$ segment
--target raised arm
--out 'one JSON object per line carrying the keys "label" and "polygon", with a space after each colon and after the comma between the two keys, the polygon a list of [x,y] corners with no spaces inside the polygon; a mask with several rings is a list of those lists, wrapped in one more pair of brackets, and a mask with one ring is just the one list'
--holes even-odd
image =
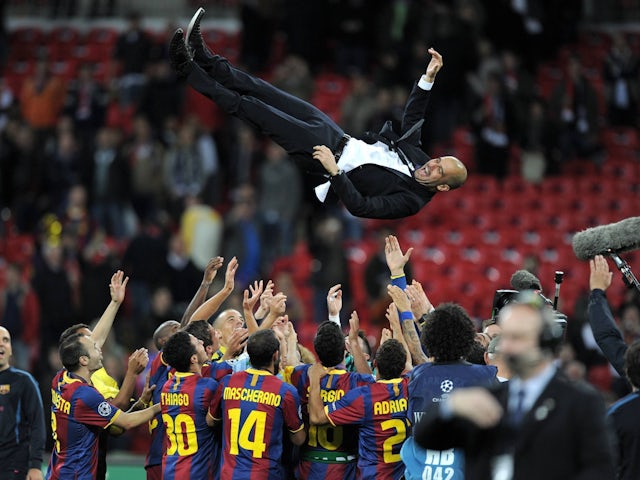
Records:
{"label": "raised arm", "polygon": [[125,297],[126,287],[129,277],[124,278],[124,273],[119,270],[112,275],[109,286],[111,301],[95,326],[92,332],[92,337],[99,347],[102,347],[112,327],[116,315]]}
{"label": "raised arm", "polygon": [[405,265],[409,260],[414,249],[411,247],[403,254],[396,236],[390,235],[385,238],[385,259],[390,272],[392,286],[393,285],[400,287],[400,289],[405,290],[407,286],[406,278],[404,270]]}
{"label": "raised arm", "polygon": [[122,410],[126,410],[129,409],[131,401],[135,388],[137,376],[145,370],[149,360],[147,348],[139,348],[131,354],[129,358],[127,371],[118,393],[114,399],[108,399],[112,404]]}
{"label": "raised arm", "polygon": [[612,281],[612,274],[605,258],[601,255],[597,255],[590,263],[590,294],[588,308],[588,319],[596,341],[607,359],[621,376],[625,376],[624,357],[628,347],[625,343],[622,335],[616,324],[605,294]]}
{"label": "raised arm", "polygon": [[321,396],[320,380],[327,374],[325,369],[321,364],[317,363],[310,367],[308,371],[309,381],[309,385],[308,410],[310,423],[314,425],[320,425],[330,423],[324,409],[324,405]]}
{"label": "raised arm", "polygon": [[341,323],[340,316],[340,312],[342,308],[343,303],[342,296],[341,284],[336,284],[330,288],[327,295],[327,299],[328,319],[336,324],[342,328]]}
{"label": "raised arm", "polygon": [[254,309],[256,304],[261,297],[264,288],[263,285],[263,280],[255,281],[253,285],[249,285],[249,288],[244,290],[243,295],[243,312],[245,321],[250,334],[251,334],[258,330],[259,326],[254,315]]}
{"label": "raised arm", "polygon": [[392,285],[388,285],[388,292],[392,299],[396,308],[399,312],[399,319],[404,337],[409,351],[411,355],[414,366],[427,362],[427,358],[422,348],[414,323],[413,314],[410,309],[410,301],[404,292],[399,287]]}
{"label": "raised arm", "polygon": [[268,314],[259,327],[261,330],[268,329],[272,328],[277,319],[285,314],[286,310],[286,302],[287,298],[285,294],[280,292],[274,295],[270,301]]}
{"label": "raised arm", "polygon": [[210,287],[218,271],[222,266],[224,261],[223,257],[218,256],[209,260],[204,272],[203,280],[191,301],[185,311],[181,320],[181,327],[187,326],[193,314],[205,301]]}
{"label": "raised arm", "polygon": [[238,262],[235,256],[228,263],[225,275],[225,282],[221,290],[199,307],[191,316],[188,323],[195,320],[208,320],[220,307],[233,291],[235,284],[235,276],[238,266]]}
{"label": "raised arm", "polygon": [[354,361],[354,365],[358,373],[371,375],[372,371],[361,348],[359,340],[359,318],[356,311],[353,311],[349,321],[350,327],[349,335],[348,335],[350,351]]}
{"label": "raised arm", "polygon": [[[406,353],[405,368],[403,373],[409,372],[413,367],[411,351],[406,341],[404,333],[399,319],[398,310],[394,302],[388,306],[386,313],[386,317],[389,322],[392,335],[392,337],[400,342],[405,349]],[[418,347],[414,346],[415,350]],[[419,351],[422,351],[421,346]],[[381,344],[383,343],[381,339]]]}
{"label": "raised arm", "polygon": [[[405,107],[401,129],[402,133],[406,132],[416,123],[425,118],[425,113],[430,93],[423,88],[422,89],[417,83],[414,87]],[[429,83],[434,83],[437,74],[443,66],[442,56],[433,48],[429,48],[428,52],[431,56],[429,63],[426,68],[425,73],[422,80]]]}

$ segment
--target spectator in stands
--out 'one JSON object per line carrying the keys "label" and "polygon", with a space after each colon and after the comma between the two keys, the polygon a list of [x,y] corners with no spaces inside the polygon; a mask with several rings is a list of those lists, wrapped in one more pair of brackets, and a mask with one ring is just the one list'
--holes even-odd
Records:
{"label": "spectator in stands", "polygon": [[82,154],[79,143],[75,133],[72,128],[59,128],[56,133],[55,141],[53,141],[52,150],[47,156],[45,167],[45,183],[44,187],[52,205],[58,206],[65,200],[70,189],[74,185],[78,184],[82,179]]}
{"label": "spectator in stands", "polygon": [[0,295],[0,324],[12,333],[13,365],[22,370],[29,370],[33,359],[37,359],[40,340],[40,305],[37,297],[27,281],[23,277],[21,265],[9,263],[6,268],[6,283],[4,289]]}
{"label": "spectator in stands", "polygon": [[260,236],[260,224],[257,216],[256,193],[254,188],[249,184],[245,184],[236,189],[232,197],[232,205],[224,220],[225,233],[223,237],[224,241],[223,250],[225,258],[237,257],[239,266],[237,278],[239,289],[243,289],[253,280],[260,277],[262,262],[263,249]]}
{"label": "spectator in stands", "polygon": [[95,146],[91,154],[91,159],[88,163],[86,176],[90,188],[92,216],[98,224],[114,237],[121,239],[130,234],[125,221],[125,212],[130,204],[130,168],[127,160],[122,153],[120,132],[114,128],[104,127],[98,131]]}
{"label": "spectator in stands", "polygon": [[168,250],[165,262],[166,270],[164,274],[167,283],[171,292],[171,296],[176,308],[183,313],[201,281],[202,271],[194,265],[185,248],[184,242],[180,234],[176,233],[170,237]]}
{"label": "spectator in stands", "polygon": [[479,173],[492,175],[501,180],[505,178],[508,173],[508,163],[511,145],[514,133],[516,119],[512,102],[499,75],[493,74],[488,76],[483,95],[473,115],[476,143],[476,159]]}
{"label": "spectator in stands", "polygon": [[613,42],[610,50],[604,60],[603,73],[606,88],[605,93],[607,101],[607,116],[609,125],[616,126],[636,127],[638,123],[638,102],[640,94],[640,82],[638,78],[640,71],[640,60],[630,47],[623,32],[614,32],[612,36]]}
{"label": "spectator in stands", "polygon": [[258,207],[261,224],[261,234],[263,249],[262,261],[266,272],[276,258],[292,254],[295,239],[295,228],[302,201],[302,180],[298,168],[291,160],[283,149],[273,142],[269,142],[266,148],[265,163],[260,166],[258,190],[259,194]]}
{"label": "spectator in stands", "polygon": [[542,99],[537,98],[533,98],[525,108],[529,111],[523,117],[523,122],[520,134],[519,142],[522,149],[521,158],[521,172],[522,178],[531,183],[538,185],[542,182],[547,171],[548,165],[548,157],[552,148],[552,133],[550,124],[548,118],[546,106]]}
{"label": "spectator in stands", "polygon": [[138,218],[143,219],[156,214],[163,206],[165,202],[164,179],[159,173],[164,171],[164,151],[162,146],[155,136],[148,118],[140,114],[134,117],[133,124],[133,134],[123,147],[123,154],[127,158],[131,174],[131,196],[132,206]]}
{"label": "spectator in stands", "polygon": [[74,123],[75,129],[84,148],[83,149],[89,148],[90,144],[98,129],[104,125],[107,100],[107,96],[105,88],[93,78],[93,65],[89,63],[84,63],[79,66],[77,77],[70,83],[65,102],[64,113],[72,118]]}
{"label": "spectator in stands", "polygon": [[66,86],[62,80],[51,73],[49,60],[42,58],[36,61],[34,74],[23,82],[20,94],[20,103],[22,118],[34,129],[36,136],[36,145],[42,147],[55,127],[64,105]]}
{"label": "spectator in stands", "polygon": [[144,72],[149,59],[148,55],[152,46],[152,42],[141,26],[141,14],[137,11],[130,11],[127,18],[128,22],[127,29],[118,35],[113,55],[114,59],[119,62],[122,68],[119,83],[120,94],[119,98],[122,105],[132,105],[138,102],[145,83],[145,79]]}
{"label": "spectator in stands", "polygon": [[185,123],[179,129],[176,143],[168,148],[165,154],[164,165],[164,181],[169,194],[170,210],[175,219],[183,211],[186,197],[202,195],[208,177],[212,172],[212,166],[207,164],[206,159],[198,145],[198,133],[193,123]]}
{"label": "spectator in stands", "polygon": [[602,150],[599,141],[600,128],[598,122],[598,109],[597,98],[598,94],[585,75],[581,61],[578,56],[572,56],[567,60],[565,76],[553,89],[549,102],[549,112],[552,125],[552,130],[555,134],[553,161],[560,165],[576,157],[590,159],[601,163]]}
{"label": "spectator in stands", "polygon": [[370,124],[372,118],[378,107],[375,94],[372,83],[364,73],[357,70],[350,71],[351,90],[345,97],[341,104],[341,123],[344,129],[349,132],[358,137],[363,135]]}
{"label": "spectator in stands", "polygon": [[309,102],[314,91],[314,80],[310,72],[308,64],[301,58],[294,55],[289,55],[281,63],[276,66],[273,73],[272,84],[278,88],[294,96]]}
{"label": "spectator in stands", "polygon": [[[185,93],[183,85],[179,82],[165,58],[160,58],[150,63],[146,71],[147,78],[139,100],[138,113],[146,117],[150,122],[155,135],[159,134],[167,118],[180,116],[183,109]],[[157,100],[162,98],[162,102]]]}

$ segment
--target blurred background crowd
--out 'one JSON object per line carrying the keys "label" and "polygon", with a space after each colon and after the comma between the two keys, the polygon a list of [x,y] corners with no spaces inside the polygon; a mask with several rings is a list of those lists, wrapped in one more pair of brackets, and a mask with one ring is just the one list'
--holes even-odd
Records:
{"label": "blurred background crowd", "polygon": [[[44,391],[58,366],[57,339],[66,326],[98,318],[109,300],[108,279],[117,268],[130,277],[126,301],[114,326],[115,335],[105,353],[105,367],[116,378],[123,376],[129,351],[149,343],[154,328],[166,319],[179,319],[201,281],[207,260],[217,255],[240,260],[235,292],[227,306],[240,309],[242,290],[255,279],[270,279],[288,296],[288,312],[302,342],[308,344],[319,322],[326,318],[326,291],[341,282],[347,310],[357,309],[366,332],[377,339],[389,301],[383,237],[391,232],[415,250],[409,266],[433,302],[458,301],[479,324],[490,315],[494,290],[509,287],[510,274],[523,267],[538,275],[550,295],[554,270],[565,271],[559,308],[569,316],[568,343],[563,358],[579,375],[616,399],[615,376],[597,347],[585,318],[589,271],[570,251],[573,232],[637,215],[640,198],[639,120],[640,68],[640,1],[536,0],[272,0],[146,1],[12,0],[0,4],[0,323],[12,332],[16,365],[36,372]],[[185,23],[198,5],[207,9],[202,32],[211,48],[235,63],[325,110],[353,137],[379,128],[387,118],[399,123],[410,87],[425,69],[429,45],[441,51],[445,63],[435,86],[423,132],[423,148],[432,156],[454,153],[469,167],[471,177],[463,189],[437,198],[418,215],[397,222],[356,219],[338,205],[327,207],[316,202],[310,181],[279,147],[223,113],[175,77],[166,59],[169,33]],[[617,277],[608,294],[627,342],[640,338],[640,298]],[[625,255],[632,267],[640,255]]]}

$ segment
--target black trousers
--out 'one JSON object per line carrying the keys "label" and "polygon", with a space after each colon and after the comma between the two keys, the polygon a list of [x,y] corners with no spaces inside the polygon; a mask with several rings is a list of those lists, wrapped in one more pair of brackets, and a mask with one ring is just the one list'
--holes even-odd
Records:
{"label": "black trousers", "polygon": [[319,162],[313,160],[311,156],[314,145],[324,145],[334,150],[344,135],[343,130],[329,117],[313,105],[287,93],[262,80],[232,66],[225,58],[216,55],[199,64],[194,64],[193,69],[186,79],[195,90],[211,99],[224,111],[239,118],[258,129],[287,151],[297,161],[303,162],[306,168],[315,173],[324,173],[323,169]]}

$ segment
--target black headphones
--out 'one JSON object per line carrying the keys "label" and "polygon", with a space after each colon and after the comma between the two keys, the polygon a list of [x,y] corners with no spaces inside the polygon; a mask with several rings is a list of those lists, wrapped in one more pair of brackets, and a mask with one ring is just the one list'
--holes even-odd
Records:
{"label": "black headphones", "polygon": [[539,337],[539,348],[556,354],[563,342],[567,323],[565,315],[555,312],[548,304],[537,292],[529,290],[520,292],[514,299],[514,303],[527,305],[539,312],[542,322],[542,327]]}

